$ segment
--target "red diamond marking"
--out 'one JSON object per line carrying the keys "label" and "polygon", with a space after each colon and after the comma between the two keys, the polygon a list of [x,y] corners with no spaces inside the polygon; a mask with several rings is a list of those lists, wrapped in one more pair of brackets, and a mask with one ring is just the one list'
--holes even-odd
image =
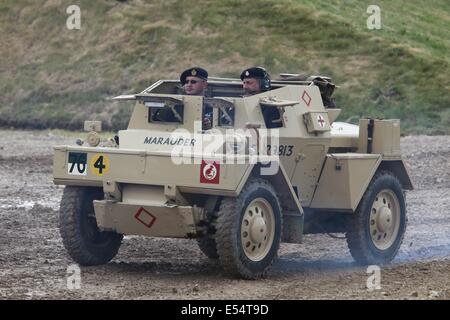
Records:
{"label": "red diamond marking", "polygon": [[306,104],[309,107],[310,104],[312,99],[311,99],[310,95],[305,91],[307,90],[304,90],[301,99],[302,97],[302,99]]}
{"label": "red diamond marking", "polygon": [[142,207],[137,211],[137,212],[134,217],[140,222],[146,226],[147,228],[151,228],[155,221],[156,221],[156,217],[155,217],[150,213]]}

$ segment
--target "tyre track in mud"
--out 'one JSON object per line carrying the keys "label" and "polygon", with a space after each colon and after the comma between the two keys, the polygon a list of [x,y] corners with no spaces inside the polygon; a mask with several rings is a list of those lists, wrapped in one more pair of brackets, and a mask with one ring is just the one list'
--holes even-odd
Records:
{"label": "tyre track in mud", "polygon": [[402,151],[416,189],[406,194],[408,220],[406,235],[398,256],[390,266],[382,267],[381,289],[370,292],[366,287],[368,275],[365,268],[354,264],[344,240],[332,239],[326,235],[306,235],[303,244],[281,244],[279,258],[266,279],[251,281],[232,279],[223,274],[219,265],[202,255],[194,240],[149,238],[133,236],[125,238],[118,256],[105,266],[81,268],[81,290],[67,290],[67,267],[72,263],[63,247],[58,228],[58,210],[63,188],[52,184],[52,145],[71,143],[76,139],[55,136],[46,132],[26,131],[0,131],[0,299],[66,299],[271,299],[338,299],[371,298],[394,299],[450,299],[450,136],[412,136],[401,138]]}

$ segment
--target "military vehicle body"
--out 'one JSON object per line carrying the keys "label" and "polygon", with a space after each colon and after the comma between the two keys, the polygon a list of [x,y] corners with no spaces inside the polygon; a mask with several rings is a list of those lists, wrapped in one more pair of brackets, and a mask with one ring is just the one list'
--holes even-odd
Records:
{"label": "military vehicle body", "polygon": [[[351,254],[360,264],[383,264],[392,260],[400,247],[406,227],[406,213],[404,191],[412,189],[412,184],[400,154],[400,126],[398,120],[360,119],[359,126],[334,122],[341,110],[330,104],[330,95],[320,83],[328,85],[330,79],[314,77],[303,80],[284,74],[279,80],[272,81],[271,90],[243,98],[241,81],[236,79],[214,78],[209,80],[207,96],[184,96],[179,82],[174,80],[160,80],[139,94],[119,96],[113,99],[136,101],[127,130],[120,130],[115,140],[102,142],[97,133],[97,123],[86,123],[85,130],[91,131],[85,141],[79,140],[75,146],[56,146],[54,156],[54,184],[66,185],[61,202],[60,215],[60,229],[64,244],[70,256],[81,265],[96,265],[106,263],[117,254],[123,235],[141,235],[157,237],[196,238],[200,249],[210,258],[219,260],[225,271],[251,280],[265,275],[276,257],[280,242],[301,243],[304,233],[345,233]],[[205,103],[213,108],[213,116],[210,128],[201,127]],[[227,159],[231,154],[233,161]]]}

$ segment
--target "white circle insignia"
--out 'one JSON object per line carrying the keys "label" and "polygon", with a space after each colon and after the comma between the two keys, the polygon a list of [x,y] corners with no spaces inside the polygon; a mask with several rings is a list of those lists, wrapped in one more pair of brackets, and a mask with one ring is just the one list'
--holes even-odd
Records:
{"label": "white circle insignia", "polygon": [[217,169],[215,165],[215,163],[209,163],[205,165],[203,169],[203,176],[208,180],[212,180],[216,177],[217,173]]}

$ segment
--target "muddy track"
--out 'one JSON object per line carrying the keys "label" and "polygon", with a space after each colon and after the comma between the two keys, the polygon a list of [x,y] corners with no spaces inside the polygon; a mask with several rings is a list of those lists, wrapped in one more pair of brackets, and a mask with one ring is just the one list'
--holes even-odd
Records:
{"label": "muddy track", "polygon": [[56,299],[60,298],[131,299],[333,299],[375,298],[390,299],[450,299],[450,136],[413,136],[402,138],[402,150],[416,189],[407,193],[408,224],[405,239],[398,255],[392,264],[381,269],[381,290],[369,291],[366,286],[368,276],[366,268],[355,265],[347,249],[345,240],[333,239],[325,235],[307,235],[303,244],[282,244],[279,258],[266,279],[255,281],[237,280],[224,275],[217,263],[206,258],[198,248],[195,240],[185,240],[132,237],[126,237],[118,255],[108,265],[81,268],[81,289],[67,290],[67,267],[73,263],[65,252],[58,230],[58,210],[63,188],[52,184],[52,145],[73,143],[74,137],[70,139],[33,131],[0,131],[0,299]]}

